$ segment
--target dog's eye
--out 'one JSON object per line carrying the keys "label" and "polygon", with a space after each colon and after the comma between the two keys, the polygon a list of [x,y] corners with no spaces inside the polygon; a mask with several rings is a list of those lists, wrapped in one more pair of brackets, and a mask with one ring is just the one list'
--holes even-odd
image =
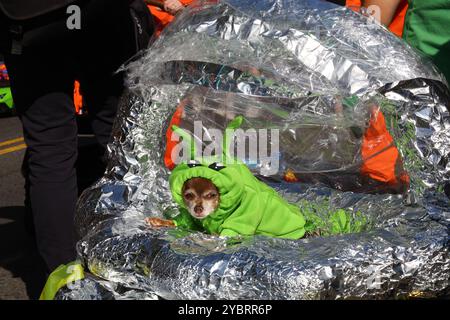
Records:
{"label": "dog's eye", "polygon": [[203,165],[199,162],[195,160],[190,160],[187,165],[188,165],[189,168],[193,168],[196,167],[201,166]]}
{"label": "dog's eye", "polygon": [[193,196],[195,195],[191,193],[187,193],[184,195],[185,199],[189,200],[193,200],[195,196]]}
{"label": "dog's eye", "polygon": [[213,163],[207,167],[209,167],[209,168],[214,170],[216,171],[220,171],[220,170],[225,168],[225,166],[223,164],[219,163]]}
{"label": "dog's eye", "polygon": [[211,199],[216,197],[218,195],[214,193],[209,193],[205,195],[206,200],[207,199]]}

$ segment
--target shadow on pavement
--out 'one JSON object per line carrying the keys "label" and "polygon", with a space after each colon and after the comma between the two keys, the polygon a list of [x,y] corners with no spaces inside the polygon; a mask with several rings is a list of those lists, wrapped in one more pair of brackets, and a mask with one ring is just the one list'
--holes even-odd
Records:
{"label": "shadow on pavement", "polygon": [[39,254],[34,240],[34,236],[27,232],[25,225],[25,221],[27,220],[25,207],[21,206],[13,206],[11,207],[4,207],[0,208],[0,251],[2,254],[0,258],[0,267],[10,272],[13,278],[20,278],[25,286],[28,297],[14,295],[14,292],[21,292],[15,287],[15,282],[11,281],[6,284],[8,293],[5,295],[7,299],[38,299],[46,280],[46,275],[45,266]]}

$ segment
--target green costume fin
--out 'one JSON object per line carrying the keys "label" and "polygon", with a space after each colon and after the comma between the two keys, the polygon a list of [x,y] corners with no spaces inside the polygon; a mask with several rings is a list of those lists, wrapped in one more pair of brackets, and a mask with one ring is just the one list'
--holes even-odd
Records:
{"label": "green costume fin", "polygon": [[84,271],[83,267],[79,261],[75,261],[65,265],[61,265],[51,273],[47,280],[47,281],[41,294],[39,300],[53,300],[56,294],[62,287],[66,286],[70,283],[80,280],[84,278]]}

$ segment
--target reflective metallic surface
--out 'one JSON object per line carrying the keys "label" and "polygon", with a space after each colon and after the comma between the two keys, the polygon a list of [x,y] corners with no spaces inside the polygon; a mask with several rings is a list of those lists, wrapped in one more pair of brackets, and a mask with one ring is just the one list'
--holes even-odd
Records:
{"label": "reflective metallic surface", "polygon": [[[128,92],[122,99],[120,112],[109,148],[109,164],[104,178],[83,193],[78,203],[76,226],[82,239],[78,244],[78,252],[87,269],[96,277],[85,279],[80,287],[60,290],[57,299],[136,299],[160,297],[170,299],[311,299],[430,297],[448,294],[450,283],[449,233],[450,221],[449,199],[443,191],[450,178],[449,152],[450,148],[449,92],[444,79],[430,63],[420,57],[400,39],[361,15],[325,2],[308,0],[226,0],[220,1],[200,1],[187,8],[159,37],[142,58],[128,65]],[[187,99],[189,103],[182,112],[186,130],[196,120],[204,121],[206,134],[209,127],[223,129],[235,115],[244,115],[247,128],[278,128],[280,132],[280,171],[270,177],[260,173],[261,163],[251,169],[291,203],[302,206],[306,201],[328,209],[344,208],[365,214],[368,221],[367,231],[355,234],[301,239],[296,241],[259,237],[231,239],[171,229],[153,229],[143,222],[146,216],[173,216],[178,210],[172,201],[168,184],[169,169],[165,166],[166,134],[172,114]],[[362,135],[354,132],[366,130],[374,107],[386,117],[386,126],[395,142],[411,184],[398,189],[373,187],[352,177],[360,175]],[[310,178],[298,183],[285,183],[282,178],[287,168]],[[311,141],[291,139],[300,133]]]}
{"label": "reflective metallic surface", "polygon": [[68,287],[64,287],[60,289],[54,299],[57,300],[138,300],[158,300],[157,296],[149,292],[131,289],[122,286],[122,285],[108,281],[103,280],[90,274],[86,274],[83,280],[71,283]]}

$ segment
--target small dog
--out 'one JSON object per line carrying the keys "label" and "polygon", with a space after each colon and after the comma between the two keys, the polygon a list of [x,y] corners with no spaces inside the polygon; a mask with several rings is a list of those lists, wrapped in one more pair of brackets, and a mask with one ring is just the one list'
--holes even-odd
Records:
{"label": "small dog", "polygon": [[218,208],[220,200],[219,192],[216,186],[208,179],[200,177],[196,177],[186,181],[183,186],[182,194],[184,202],[189,212],[194,218],[199,219],[203,219],[213,212]]}
{"label": "small dog", "polygon": [[[205,218],[212,213],[218,208],[220,201],[220,196],[217,187],[208,179],[200,177],[196,177],[188,180],[184,183],[182,191],[183,199],[187,209],[193,218],[201,220]],[[159,218],[146,218],[147,223],[154,227],[171,227],[176,225],[172,221]]]}
{"label": "small dog", "polygon": [[173,227],[202,232],[209,234],[228,237],[261,235],[289,239],[299,239],[305,235],[305,220],[298,207],[290,204],[285,200],[273,189],[255,177],[245,164],[239,163],[229,164],[200,162],[196,163],[179,164],[172,172],[169,181],[173,198],[179,206],[180,212],[172,221],[156,218],[146,218],[148,224],[154,227]]}

